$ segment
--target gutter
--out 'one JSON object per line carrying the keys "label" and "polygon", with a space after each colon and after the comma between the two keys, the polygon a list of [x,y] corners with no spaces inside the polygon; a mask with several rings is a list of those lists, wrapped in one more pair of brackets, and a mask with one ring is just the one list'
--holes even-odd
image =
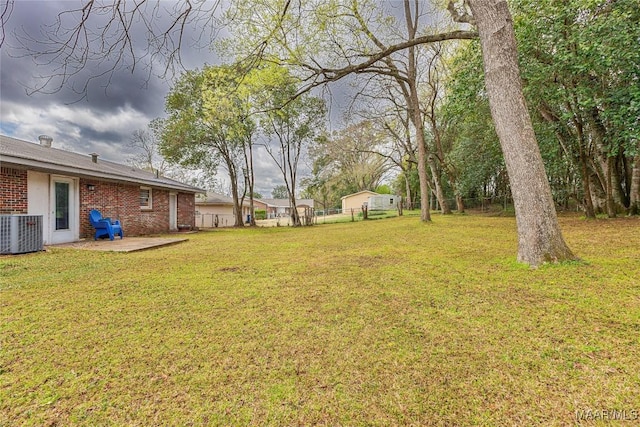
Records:
{"label": "gutter", "polygon": [[100,178],[106,180],[140,184],[158,188],[162,188],[176,190],[193,193],[205,193],[205,190],[183,184],[178,183],[174,185],[163,180],[135,178],[130,176],[114,173],[110,173],[69,166],[57,165],[35,160],[12,156],[2,155],[2,162],[3,166],[8,165],[17,166],[23,168],[27,167],[32,169],[50,173],[63,173],[90,179]]}

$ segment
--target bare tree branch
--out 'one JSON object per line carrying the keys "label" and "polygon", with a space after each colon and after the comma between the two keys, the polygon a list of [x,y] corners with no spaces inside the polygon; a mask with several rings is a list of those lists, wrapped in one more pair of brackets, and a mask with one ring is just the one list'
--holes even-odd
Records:
{"label": "bare tree branch", "polygon": [[337,81],[351,74],[364,73],[378,62],[383,60],[392,54],[410,47],[447,40],[474,39],[478,36],[477,31],[457,30],[455,31],[423,36],[394,45],[390,46],[383,50],[371,55],[369,59],[360,63],[351,65],[341,68],[317,68],[307,64],[302,66],[313,73],[313,80],[301,89],[304,93],[314,88],[327,83]]}
{"label": "bare tree branch", "polygon": [[[207,30],[211,31],[209,42],[214,38],[217,30],[212,23],[221,0],[178,0],[170,8],[161,0],[114,0],[110,2],[87,0],[82,6],[60,12],[52,23],[43,27],[39,36],[24,32],[15,34],[22,56],[32,56],[38,64],[54,67],[49,74],[39,76],[40,82],[34,87],[29,88],[28,92],[57,93],[65,87],[69,87],[84,98],[92,82],[100,80],[105,87],[109,85],[114,74],[121,71],[135,72],[142,64],[148,69],[147,84],[153,73],[165,77],[185,68],[182,62],[181,52],[188,40],[189,31],[199,24],[201,33]],[[15,0],[5,0],[0,23],[5,24]],[[139,31],[145,32],[146,40],[142,42],[135,40]]]}
{"label": "bare tree branch", "polygon": [[2,0],[0,3],[0,48],[3,44],[5,39],[6,32],[5,34],[5,27],[12,13],[14,5],[14,0]]}

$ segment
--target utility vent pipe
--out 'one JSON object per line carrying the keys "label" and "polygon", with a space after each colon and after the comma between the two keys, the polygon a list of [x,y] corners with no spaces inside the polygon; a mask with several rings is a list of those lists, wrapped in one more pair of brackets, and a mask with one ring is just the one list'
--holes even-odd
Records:
{"label": "utility vent pipe", "polygon": [[40,145],[46,147],[51,147],[52,142],[53,138],[51,136],[45,135],[40,135],[38,138],[40,142]]}

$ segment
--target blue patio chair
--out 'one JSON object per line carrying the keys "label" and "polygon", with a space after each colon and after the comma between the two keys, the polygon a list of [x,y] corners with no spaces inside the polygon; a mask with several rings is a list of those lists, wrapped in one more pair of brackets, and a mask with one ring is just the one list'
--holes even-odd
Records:
{"label": "blue patio chair", "polygon": [[119,235],[122,240],[123,236],[123,233],[120,221],[118,220],[112,220],[109,218],[103,218],[100,212],[96,210],[92,210],[89,215],[89,219],[91,224],[95,229],[94,241],[101,237],[109,237],[113,242],[115,235]]}

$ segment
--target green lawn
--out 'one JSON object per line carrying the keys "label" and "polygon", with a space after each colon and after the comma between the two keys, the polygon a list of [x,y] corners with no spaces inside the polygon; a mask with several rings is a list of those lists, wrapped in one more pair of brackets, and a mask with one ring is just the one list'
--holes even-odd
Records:
{"label": "green lawn", "polygon": [[586,221],[576,217],[560,219],[568,243],[585,262],[531,269],[516,264],[515,219],[473,216],[434,216],[432,224],[421,224],[416,216],[299,228],[222,229],[191,235],[188,242],[160,249],[127,254],[55,249],[43,253],[0,257],[0,426],[27,425],[275,425],[383,425],[575,425],[577,411],[620,411],[628,419],[640,414],[640,218]]}

